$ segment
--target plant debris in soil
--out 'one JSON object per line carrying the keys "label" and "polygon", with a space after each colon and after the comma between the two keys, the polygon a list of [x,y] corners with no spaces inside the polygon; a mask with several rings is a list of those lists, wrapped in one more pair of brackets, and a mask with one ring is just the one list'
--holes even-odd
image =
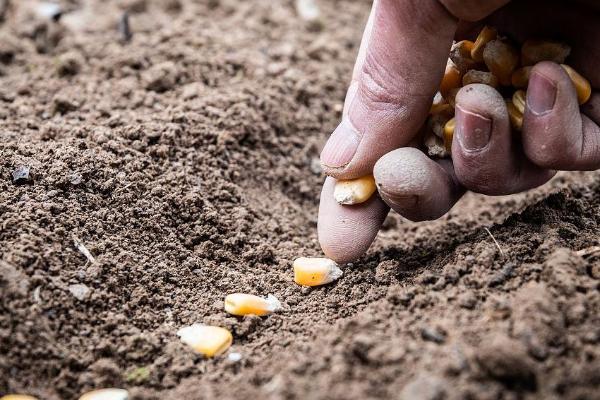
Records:
{"label": "plant debris in soil", "polygon": [[[600,251],[600,173],[563,173],[542,188],[519,196],[491,198],[469,194],[447,215],[438,221],[413,224],[391,213],[368,255],[344,268],[344,277],[325,287],[301,288],[294,283],[290,261],[299,256],[320,256],[315,224],[322,176],[318,167],[318,152],[340,118],[345,90],[369,7],[368,2],[344,0],[310,2],[318,7],[319,24],[299,17],[295,2],[244,1],[122,0],[111,2],[70,0],[61,3],[61,18],[47,18],[35,12],[36,1],[9,2],[0,32],[0,393],[25,392],[43,399],[72,399],[93,388],[125,387],[133,399],[193,398],[356,399],[374,398],[415,399],[597,399],[600,388]],[[197,323],[221,326],[233,332],[233,347],[222,357],[207,359],[190,351],[176,336],[177,329]],[[223,312],[224,296],[237,292],[277,296],[284,310],[267,317],[234,317]],[[16,185],[14,172],[25,165],[36,175],[27,185]],[[127,15],[129,35],[123,32],[123,15]]]}

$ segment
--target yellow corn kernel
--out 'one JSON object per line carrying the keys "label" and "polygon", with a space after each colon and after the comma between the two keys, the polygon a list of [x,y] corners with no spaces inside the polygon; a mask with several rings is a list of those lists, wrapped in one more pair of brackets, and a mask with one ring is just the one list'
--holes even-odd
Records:
{"label": "yellow corn kernel", "polygon": [[521,61],[522,65],[527,66],[534,65],[539,62],[544,61],[550,61],[561,64],[564,63],[571,51],[571,47],[564,43],[556,41],[540,40],[528,40],[522,45],[521,52]]}
{"label": "yellow corn kernel", "polygon": [[592,91],[591,86],[588,80],[587,80],[570,66],[561,63],[561,65],[565,71],[566,71],[574,85],[576,90],[578,101],[580,105],[585,103],[589,100]]}
{"label": "yellow corn kernel", "polygon": [[440,94],[445,98],[450,90],[461,86],[462,76],[460,71],[453,62],[449,59],[446,66],[445,72],[440,85]]}
{"label": "yellow corn kernel", "polygon": [[343,272],[333,260],[326,258],[317,258],[301,257],[293,261],[294,279],[297,284],[305,286],[317,286],[327,284],[336,280],[342,276]]}
{"label": "yellow corn kernel", "polygon": [[449,152],[451,152],[453,137],[454,132],[456,123],[455,118],[451,118],[444,126],[444,135],[443,139],[445,148]]}
{"label": "yellow corn kernel", "polygon": [[334,198],[339,204],[346,205],[350,205],[362,203],[368,200],[376,190],[375,181],[373,175],[368,175],[360,178],[349,180],[338,180],[335,185],[334,190]]}
{"label": "yellow corn kernel", "polygon": [[128,391],[124,389],[112,388],[107,388],[105,389],[100,389],[91,391],[84,394],[78,400],[127,400],[129,397]]}
{"label": "yellow corn kernel", "polygon": [[177,333],[183,343],[188,345],[197,352],[209,357],[217,356],[223,353],[231,346],[233,339],[232,335],[227,329],[215,326],[200,324],[193,324],[193,325],[181,328]]}
{"label": "yellow corn kernel", "polygon": [[265,298],[253,295],[241,293],[235,293],[226,296],[224,303],[225,311],[230,314],[238,316],[251,315],[264,316],[276,311],[281,308],[281,304],[276,297],[270,294]]}
{"label": "yellow corn kernel", "polygon": [[21,394],[8,394],[1,397],[0,396],[0,400],[38,400],[37,398],[29,395]]}
{"label": "yellow corn kernel", "polygon": [[525,110],[526,98],[526,92],[522,90],[519,90],[515,91],[512,97],[512,102],[521,114],[524,114]]}
{"label": "yellow corn kernel", "polygon": [[511,84],[511,76],[513,72],[517,67],[519,63],[519,55],[518,50],[505,41],[496,39],[489,42],[485,47],[483,54],[484,61],[490,72],[496,76],[501,84],[507,86]]}
{"label": "yellow corn kernel", "polygon": [[529,66],[525,66],[527,67],[522,67],[515,70],[512,74],[511,78],[511,82],[514,87],[520,88],[524,88],[528,86],[529,78],[531,71],[533,67]]}
{"label": "yellow corn kernel", "polygon": [[496,39],[497,35],[497,30],[489,26],[485,26],[481,31],[475,41],[473,46],[471,50],[471,57],[474,61],[479,62],[483,62],[483,54],[485,46],[491,41]]}
{"label": "yellow corn kernel", "polygon": [[447,121],[451,119],[453,115],[447,114],[437,114],[433,115],[430,115],[427,120],[427,124],[428,130],[434,133],[438,138],[443,138],[443,133],[444,127]]}
{"label": "yellow corn kernel", "polygon": [[497,77],[490,72],[474,70],[469,70],[463,77],[463,86],[476,83],[482,84],[486,84],[495,88],[497,88],[499,84]]}
{"label": "yellow corn kernel", "polygon": [[453,112],[452,107],[446,101],[442,96],[440,92],[437,92],[432,102],[429,112],[430,115],[445,114]]}
{"label": "yellow corn kernel", "polygon": [[475,67],[478,64],[471,57],[471,51],[473,47],[474,43],[468,40],[464,40],[456,43],[452,46],[450,53],[450,59],[462,74]]}
{"label": "yellow corn kernel", "polygon": [[513,102],[510,98],[506,103],[507,107],[507,111],[512,128],[520,132],[522,128],[523,120],[523,113],[520,112],[518,108]]}

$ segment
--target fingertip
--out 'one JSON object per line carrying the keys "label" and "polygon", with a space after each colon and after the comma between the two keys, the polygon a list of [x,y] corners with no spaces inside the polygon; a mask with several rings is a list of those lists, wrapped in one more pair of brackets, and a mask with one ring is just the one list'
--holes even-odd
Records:
{"label": "fingertip", "polygon": [[449,172],[452,168],[447,169],[440,164],[427,157],[424,153],[414,148],[401,148],[388,153],[377,162],[374,169],[374,174],[381,197],[389,206],[406,218],[413,221],[433,220],[442,216],[453,206],[463,193],[457,182]]}
{"label": "fingertip", "polygon": [[326,256],[341,264],[356,260],[367,251],[375,237],[389,210],[386,204],[376,195],[372,196],[367,202],[350,206],[344,206],[337,203],[334,199],[333,194],[335,179],[327,177],[323,186],[320,203],[318,222],[318,238],[323,251]]}

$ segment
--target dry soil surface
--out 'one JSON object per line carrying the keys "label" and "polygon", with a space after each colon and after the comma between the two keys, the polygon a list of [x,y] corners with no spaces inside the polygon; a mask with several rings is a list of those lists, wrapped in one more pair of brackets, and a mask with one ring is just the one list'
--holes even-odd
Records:
{"label": "dry soil surface", "polygon": [[[321,255],[316,236],[317,203],[322,179],[317,154],[339,119],[343,97],[369,6],[368,1],[320,0],[321,22],[308,22],[299,17],[293,1],[176,0],[66,1],[59,22],[35,14],[35,2],[19,0],[3,11],[0,48],[0,392],[26,392],[47,400],[72,399],[93,388],[112,386],[128,388],[133,399],[476,399],[600,399],[600,253],[592,248],[600,244],[600,173],[565,173],[538,190],[514,197],[490,198],[469,194],[442,220],[417,225],[392,214],[368,255],[344,269],[345,276],[333,285],[312,289],[298,287],[292,280],[291,260],[300,255]],[[176,336],[177,328],[199,322],[229,327],[242,360],[232,361],[225,355],[208,361],[190,351]],[[272,293],[284,303],[284,311],[265,318],[227,316],[223,310],[223,297],[231,292]],[[117,28],[124,11],[129,13],[131,41]],[[87,248],[96,261],[89,261],[79,249]],[[30,176],[12,177],[28,167]]]}

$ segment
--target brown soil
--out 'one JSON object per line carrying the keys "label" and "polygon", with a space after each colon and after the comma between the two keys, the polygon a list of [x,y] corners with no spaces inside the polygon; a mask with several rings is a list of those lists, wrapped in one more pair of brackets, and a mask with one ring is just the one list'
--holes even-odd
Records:
{"label": "brown soil", "polygon": [[[414,225],[392,214],[368,255],[345,269],[345,277],[328,287],[304,290],[293,283],[290,262],[298,255],[320,255],[315,224],[321,177],[317,153],[339,118],[345,89],[369,6],[368,1],[320,1],[323,24],[307,23],[297,16],[293,1],[177,0],[66,1],[67,12],[58,24],[30,15],[32,2],[22,0],[5,12],[0,38],[0,393],[24,391],[46,399],[73,399],[88,389],[107,386],[126,387],[135,399],[271,398],[276,399],[600,399],[600,252],[579,251],[600,245],[600,173],[564,174],[536,192],[505,198],[487,198],[469,194],[442,220]],[[193,353],[176,337],[177,328],[197,322],[219,324],[234,332],[234,350],[244,357],[237,363],[222,356],[208,361]],[[221,311],[224,295],[239,291],[275,295],[285,304],[285,311],[265,318],[235,318]],[[123,10],[129,10],[133,38],[125,43],[116,27]],[[90,263],[75,246],[75,237],[97,258]],[[13,182],[13,172],[22,166],[30,167],[30,175]],[[484,228],[497,239],[502,255]]]}

